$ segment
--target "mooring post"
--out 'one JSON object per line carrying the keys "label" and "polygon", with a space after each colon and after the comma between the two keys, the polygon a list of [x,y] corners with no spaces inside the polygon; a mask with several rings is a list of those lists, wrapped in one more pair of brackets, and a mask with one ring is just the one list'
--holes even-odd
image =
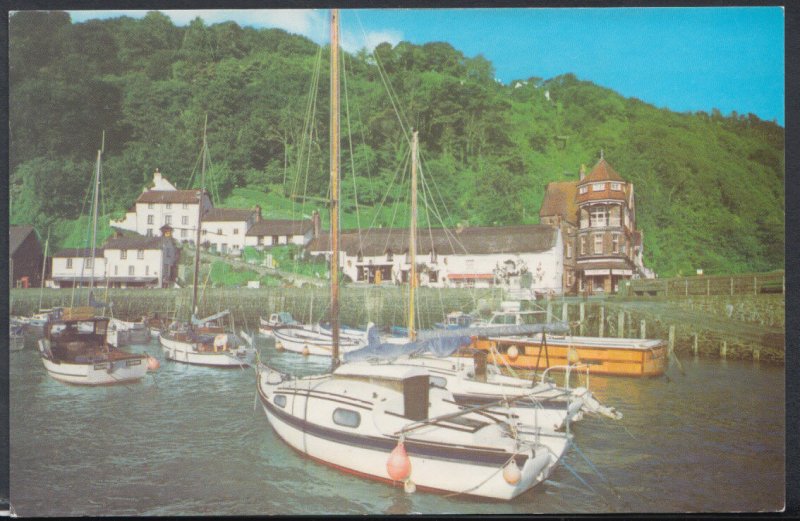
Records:
{"label": "mooring post", "polygon": [[604,305],[601,305],[600,310],[599,330],[598,334],[599,338],[604,336],[604,328],[605,316]]}
{"label": "mooring post", "polygon": [[720,357],[724,359],[727,357],[727,341],[723,340],[722,343],[720,350]]}
{"label": "mooring post", "polygon": [[645,340],[646,336],[646,322],[643,318],[640,322],[640,338]]}
{"label": "mooring post", "polygon": [[585,333],[585,306],[584,302],[579,302],[579,306],[580,334],[582,337]]}
{"label": "mooring post", "polygon": [[694,332],[693,337],[693,353],[696,358],[698,355],[698,334]]}
{"label": "mooring post", "polygon": [[669,356],[674,354],[675,334],[675,327],[676,326],[672,325],[669,327],[668,340],[668,352]]}
{"label": "mooring post", "polygon": [[624,333],[625,317],[624,311],[620,311],[618,314],[618,335],[619,339],[624,337]]}

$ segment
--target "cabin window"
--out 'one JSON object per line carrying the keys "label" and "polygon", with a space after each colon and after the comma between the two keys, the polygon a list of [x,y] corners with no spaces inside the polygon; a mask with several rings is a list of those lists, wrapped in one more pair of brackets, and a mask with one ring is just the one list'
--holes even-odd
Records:
{"label": "cabin window", "polygon": [[595,234],[594,237],[594,253],[597,254],[602,254],[603,252],[603,234]]}
{"label": "cabin window", "polygon": [[615,191],[620,191],[622,190],[622,186],[621,183],[617,182],[612,182],[611,185],[611,189]]}
{"label": "cabin window", "polygon": [[277,235],[273,235],[272,237],[271,235],[271,244],[273,245],[278,244],[278,237]]}
{"label": "cabin window", "polygon": [[584,185],[579,188],[579,194],[586,194],[588,191],[588,186]]}
{"label": "cabin window", "polygon": [[605,188],[605,183],[593,183],[592,186],[592,191],[603,191]]}
{"label": "cabin window", "polygon": [[147,218],[147,224],[151,225],[154,224],[154,215],[148,215]]}
{"label": "cabin window", "polygon": [[120,253],[120,258],[123,259],[127,259],[127,250],[123,249]]}
{"label": "cabin window", "polygon": [[135,267],[134,265],[130,265],[128,271],[128,275],[131,276],[135,276]]}
{"label": "cabin window", "polygon": [[187,225],[188,223],[188,216],[185,215],[181,217],[181,224],[183,225]]}
{"label": "cabin window", "polygon": [[287,399],[285,395],[276,394],[273,398],[273,400],[274,404],[282,408],[285,408],[287,401]]}
{"label": "cabin window", "polygon": [[69,259],[66,259],[66,267],[67,269],[71,269],[73,266],[73,261],[71,258],[67,258]]}
{"label": "cabin window", "polygon": [[431,375],[429,378],[431,387],[435,387],[443,389],[447,389],[447,381],[445,378]]}
{"label": "cabin window", "polygon": [[137,259],[144,259],[144,251],[143,249],[139,249],[138,251],[137,249]]}
{"label": "cabin window", "polygon": [[333,421],[338,425],[354,428],[359,427],[361,418],[359,412],[341,408],[336,408],[333,413]]}
{"label": "cabin window", "polygon": [[166,203],[166,208],[167,210],[171,209],[171,203]]}

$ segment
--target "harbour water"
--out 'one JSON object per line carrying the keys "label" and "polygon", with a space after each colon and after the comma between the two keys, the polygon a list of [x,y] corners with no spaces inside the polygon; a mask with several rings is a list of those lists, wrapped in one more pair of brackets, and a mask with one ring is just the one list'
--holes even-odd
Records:
{"label": "harbour water", "polygon": [[[646,379],[591,376],[590,387],[604,404],[615,406],[625,414],[621,421],[588,417],[574,426],[576,446],[547,482],[508,503],[423,493],[407,494],[401,489],[343,474],[301,456],[279,440],[255,402],[254,370],[202,368],[162,361],[161,369],[138,384],[87,389],[59,383],[48,376],[31,341],[23,352],[10,353],[10,476],[12,509],[20,516],[354,514],[471,514],[778,511],[784,504],[784,444],[785,422],[784,367],[762,363],[683,359],[684,374],[672,366],[665,377]],[[275,351],[270,342],[258,340],[263,360],[299,374],[325,371],[329,362]],[[161,358],[160,347],[155,343],[132,348]]]}

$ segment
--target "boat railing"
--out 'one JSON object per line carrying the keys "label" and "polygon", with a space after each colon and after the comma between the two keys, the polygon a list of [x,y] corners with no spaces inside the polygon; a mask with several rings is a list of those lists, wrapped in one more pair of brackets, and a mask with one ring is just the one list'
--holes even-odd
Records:
{"label": "boat railing", "polygon": [[577,364],[555,365],[549,367],[543,371],[540,377],[540,382],[545,384],[549,372],[553,370],[565,372],[565,378],[564,385],[568,390],[570,387],[570,381],[572,370],[585,370],[585,374],[586,382],[585,387],[589,388],[589,364],[583,363],[575,363]]}

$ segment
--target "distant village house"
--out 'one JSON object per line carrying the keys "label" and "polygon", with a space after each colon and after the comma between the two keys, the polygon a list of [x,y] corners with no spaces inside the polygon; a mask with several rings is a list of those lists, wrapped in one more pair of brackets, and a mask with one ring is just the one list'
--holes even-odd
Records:
{"label": "distant village house", "polygon": [[41,283],[43,252],[33,226],[27,225],[9,227],[9,288],[18,288],[39,287]]}

